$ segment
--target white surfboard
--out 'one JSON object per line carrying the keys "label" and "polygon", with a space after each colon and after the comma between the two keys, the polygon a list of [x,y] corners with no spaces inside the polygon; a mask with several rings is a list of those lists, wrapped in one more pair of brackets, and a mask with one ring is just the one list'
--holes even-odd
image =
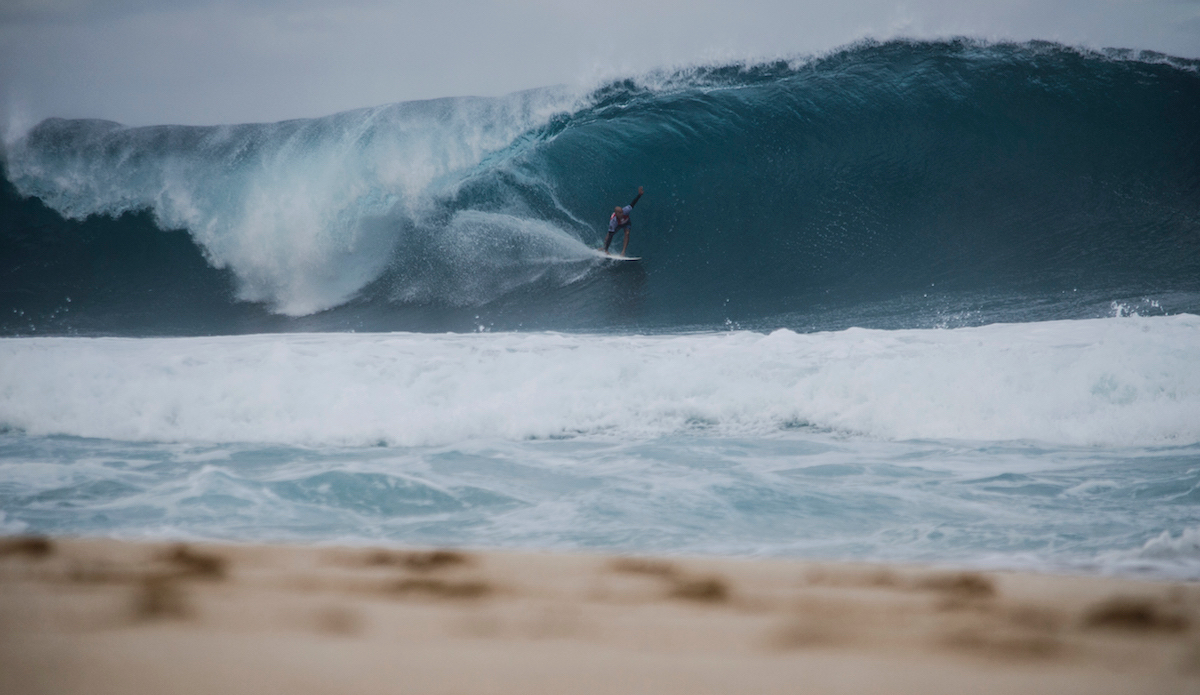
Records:
{"label": "white surfboard", "polygon": [[617,254],[607,254],[602,250],[595,250],[595,254],[606,260],[613,261],[640,261],[641,257],[624,256]]}

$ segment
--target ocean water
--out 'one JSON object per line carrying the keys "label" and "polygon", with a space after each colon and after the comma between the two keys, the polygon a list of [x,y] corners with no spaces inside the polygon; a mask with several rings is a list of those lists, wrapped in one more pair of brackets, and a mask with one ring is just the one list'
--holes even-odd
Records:
{"label": "ocean water", "polygon": [[[708,65],[632,77],[581,93],[553,87],[501,97],[406,102],[300,121],[204,127],[127,127],[104,121],[48,119],[5,145],[0,227],[0,533],[561,549],[898,561],[1200,579],[1200,63],[1153,53],[958,40],[858,44],[826,55],[764,64]],[[630,248],[643,262],[611,265],[594,255],[613,205],[627,203],[642,184]]]}

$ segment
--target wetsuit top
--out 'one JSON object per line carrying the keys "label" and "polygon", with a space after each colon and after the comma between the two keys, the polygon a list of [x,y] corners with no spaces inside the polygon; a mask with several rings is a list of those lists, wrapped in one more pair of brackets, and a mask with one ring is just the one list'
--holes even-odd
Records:
{"label": "wetsuit top", "polygon": [[609,233],[614,233],[619,229],[626,227],[631,227],[631,222],[630,217],[632,210],[642,195],[640,192],[630,204],[622,208],[620,215],[616,212],[611,215],[609,226]]}

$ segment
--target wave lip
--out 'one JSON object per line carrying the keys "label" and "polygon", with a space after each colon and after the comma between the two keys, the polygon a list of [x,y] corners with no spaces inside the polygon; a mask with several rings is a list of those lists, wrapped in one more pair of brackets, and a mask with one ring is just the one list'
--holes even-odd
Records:
{"label": "wave lip", "polygon": [[1200,316],[1182,316],[1001,325],[951,330],[854,330],[803,335],[789,331],[640,337],[545,334],[324,334],[173,339],[6,339],[0,342],[0,425],[35,435],[64,435],[134,441],[263,442],[303,445],[372,445],[433,446],[471,440],[521,440],[570,437],[645,439],[675,435],[770,436],[795,428],[815,428],[886,440],[930,439],[988,441],[1032,440],[1071,445],[1137,446],[1200,443],[1200,372]]}

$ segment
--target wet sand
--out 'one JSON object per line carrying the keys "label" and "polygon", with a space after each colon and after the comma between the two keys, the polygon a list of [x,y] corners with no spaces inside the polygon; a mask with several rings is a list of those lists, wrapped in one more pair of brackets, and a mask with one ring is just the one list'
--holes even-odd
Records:
{"label": "wet sand", "polygon": [[0,694],[151,693],[689,693],[1200,693],[1200,585],[1089,577],[949,571],[923,567],[699,558],[651,558],[541,553],[150,543],[0,537]]}

